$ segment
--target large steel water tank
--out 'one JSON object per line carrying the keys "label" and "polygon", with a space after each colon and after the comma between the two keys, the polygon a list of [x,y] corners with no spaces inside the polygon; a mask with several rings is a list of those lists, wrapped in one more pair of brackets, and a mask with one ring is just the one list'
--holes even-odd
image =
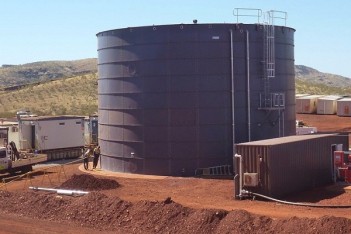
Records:
{"label": "large steel water tank", "polygon": [[[267,33],[264,25],[256,24],[179,24],[125,28],[106,31],[97,34],[98,42],[99,140],[101,147],[101,165],[105,170],[134,173],[165,175],[193,175],[196,168],[232,164],[233,142],[237,143],[295,134],[295,83],[294,60],[294,29],[283,26],[272,26],[274,30],[274,40],[267,39]],[[269,72],[268,56],[273,50],[275,77],[267,79]],[[232,92],[232,80],[234,80],[234,92]]]}

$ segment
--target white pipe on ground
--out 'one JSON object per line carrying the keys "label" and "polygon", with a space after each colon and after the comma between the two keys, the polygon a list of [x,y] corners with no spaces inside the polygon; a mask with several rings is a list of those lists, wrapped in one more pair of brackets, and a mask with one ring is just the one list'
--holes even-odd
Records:
{"label": "white pipe on ground", "polygon": [[90,192],[81,191],[77,190],[73,190],[57,189],[50,188],[34,187],[29,187],[29,189],[40,191],[44,191],[55,192],[58,194],[63,195],[85,195],[89,193]]}

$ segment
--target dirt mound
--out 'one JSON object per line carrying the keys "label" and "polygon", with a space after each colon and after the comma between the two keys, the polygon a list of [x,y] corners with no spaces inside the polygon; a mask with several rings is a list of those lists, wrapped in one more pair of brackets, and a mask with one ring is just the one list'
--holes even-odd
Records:
{"label": "dirt mound", "polygon": [[59,188],[64,189],[71,189],[80,190],[95,191],[113,189],[117,188],[120,186],[118,182],[114,180],[110,179],[103,179],[97,178],[91,175],[85,174],[78,175],[74,174],[70,179],[63,183],[62,184]]}
{"label": "dirt mound", "polygon": [[0,191],[0,198],[2,202],[1,212],[8,213],[19,216],[31,217],[39,220],[49,220],[79,227],[93,228],[100,231],[112,231],[119,233],[238,233],[351,233],[351,220],[344,218],[325,216],[317,219],[299,218],[280,219],[274,220],[265,216],[255,215],[243,210],[237,210],[229,211],[210,209],[203,209],[199,210],[188,208],[174,202],[169,197],[163,201],[149,201],[145,200],[134,203],[122,200],[117,197],[109,197],[99,192],[92,192],[85,196],[78,197],[60,196],[56,194],[32,191],[12,192]]}

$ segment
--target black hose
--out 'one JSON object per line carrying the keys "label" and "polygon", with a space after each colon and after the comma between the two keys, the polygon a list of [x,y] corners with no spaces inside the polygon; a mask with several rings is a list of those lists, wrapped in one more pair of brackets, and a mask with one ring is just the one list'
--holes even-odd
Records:
{"label": "black hose", "polygon": [[280,200],[266,196],[261,194],[249,192],[250,195],[252,195],[264,198],[268,200],[270,200],[281,203],[290,205],[303,206],[308,207],[325,208],[351,208],[351,205],[325,205],[315,204],[305,203],[291,202]]}

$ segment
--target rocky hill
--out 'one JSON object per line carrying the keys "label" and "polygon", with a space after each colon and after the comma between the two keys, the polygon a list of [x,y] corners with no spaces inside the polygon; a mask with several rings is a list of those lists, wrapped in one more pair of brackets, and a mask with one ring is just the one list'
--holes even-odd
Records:
{"label": "rocky hill", "polygon": [[[0,117],[6,117],[13,116],[16,111],[24,109],[28,109],[37,114],[44,115],[76,114],[85,115],[96,113],[98,104],[97,99],[98,95],[97,86],[97,58],[70,61],[59,61],[39,62],[20,65],[4,65],[0,69]],[[296,93],[322,94],[351,95],[351,79],[333,74],[323,73],[309,67],[300,65],[296,65]]]}
{"label": "rocky hill", "polygon": [[[97,58],[89,58],[91,59],[86,59],[70,61],[51,61],[37,62],[20,65],[13,65],[5,64],[0,67],[0,87],[14,86],[62,78],[97,72]],[[302,65],[295,65],[295,80],[302,83],[307,82],[307,86],[311,86],[311,83],[314,84],[329,86],[329,87],[344,88],[351,86],[351,79],[339,75],[324,73],[312,68]]]}
{"label": "rocky hill", "polygon": [[321,72],[317,70],[306,66],[300,65],[296,65],[295,68],[295,79],[299,81],[301,81],[318,84],[323,84],[327,86],[344,88],[350,86],[351,86],[351,79],[349,78],[338,75],[326,73]]}
{"label": "rocky hill", "polygon": [[51,61],[37,62],[20,65],[8,65],[8,64],[0,66],[0,87],[13,86],[26,84],[40,81],[44,81],[57,79],[66,77],[70,77],[80,75],[91,73],[97,71],[97,58],[89,58],[91,59],[86,59],[71,61]]}

